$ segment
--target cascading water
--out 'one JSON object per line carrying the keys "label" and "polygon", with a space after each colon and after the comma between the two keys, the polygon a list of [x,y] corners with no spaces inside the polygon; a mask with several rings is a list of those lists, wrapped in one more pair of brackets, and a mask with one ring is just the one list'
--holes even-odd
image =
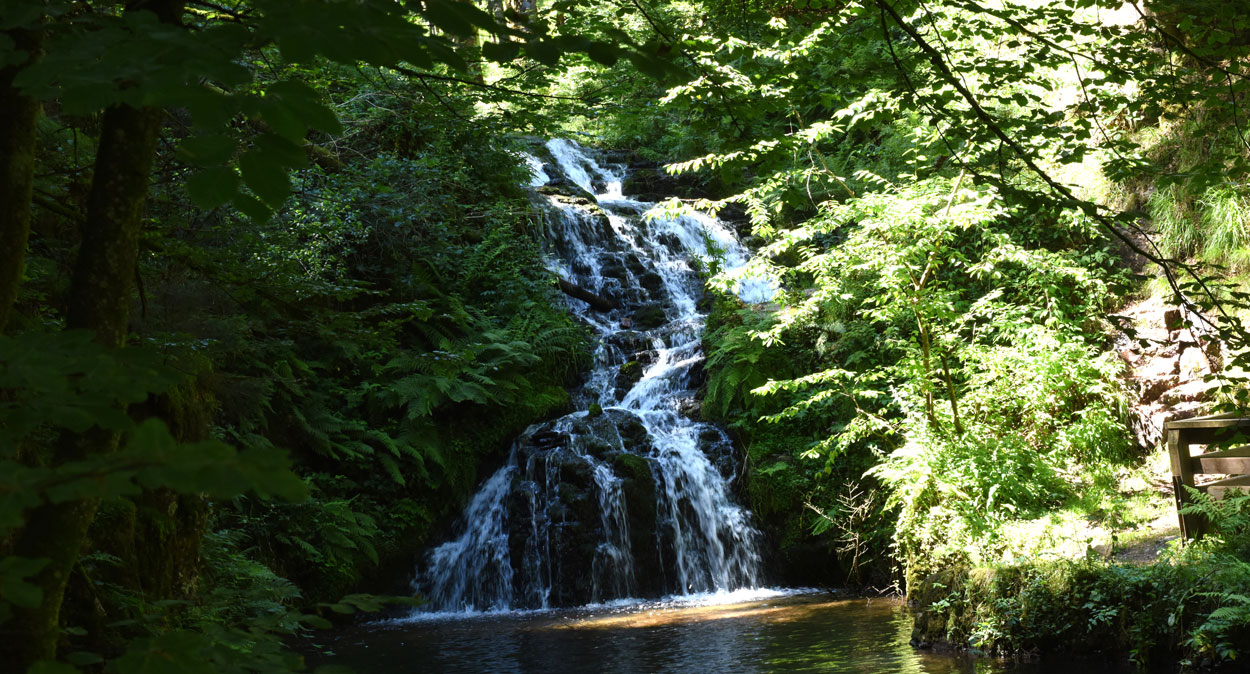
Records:
{"label": "cascading water", "polygon": [[[759,537],[748,512],[733,502],[730,486],[737,469],[729,438],[718,428],[685,415],[701,377],[700,337],[704,318],[697,309],[703,286],[689,261],[718,253],[727,269],[742,267],[748,256],[732,232],[716,219],[697,214],[646,221],[642,216],[652,205],[622,195],[623,166],[602,165],[572,141],[556,139],[545,144],[546,162],[528,156],[534,187],[548,214],[546,242],[552,269],[568,282],[614,303],[613,310],[570,299],[570,308],[598,334],[593,367],[573,401],[581,411],[529,428],[515,443],[507,463],[485,482],[467,507],[460,535],[431,551],[415,584],[436,611],[476,611],[567,606],[625,598],[726,591],[759,585]],[[766,280],[745,278],[738,293],[749,301],[766,301],[773,292]]]}

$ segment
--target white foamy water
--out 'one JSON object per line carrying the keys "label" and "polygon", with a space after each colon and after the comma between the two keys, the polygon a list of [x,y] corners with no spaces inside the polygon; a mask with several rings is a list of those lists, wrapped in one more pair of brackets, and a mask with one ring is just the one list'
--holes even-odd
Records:
{"label": "white foamy water", "polygon": [[[680,412],[692,406],[701,381],[702,284],[690,261],[720,251],[727,269],[745,266],[749,255],[724,223],[701,213],[649,220],[641,217],[652,205],[622,195],[626,168],[599,162],[591,152],[571,141],[557,139],[546,142],[546,161],[526,155],[535,186],[564,187],[568,197],[534,195],[546,210],[545,239],[549,267],[565,280],[617,304],[611,311],[597,311],[581,300],[569,299],[570,308],[595,335],[594,363],[573,400],[579,411],[532,427],[516,440],[507,463],[485,482],[471,500],[452,539],[432,550],[419,568],[415,588],[431,602],[409,620],[465,618],[576,605],[631,606],[665,596],[664,602],[735,602],[777,595],[783,591],[761,588],[760,537],[749,512],[735,502],[731,485],[738,468],[733,447],[723,431]],[[767,281],[747,278],[739,286],[744,300],[765,301],[773,295]],[[579,190],[594,196],[593,203],[578,195]],[[586,412],[596,405],[602,414]]]}

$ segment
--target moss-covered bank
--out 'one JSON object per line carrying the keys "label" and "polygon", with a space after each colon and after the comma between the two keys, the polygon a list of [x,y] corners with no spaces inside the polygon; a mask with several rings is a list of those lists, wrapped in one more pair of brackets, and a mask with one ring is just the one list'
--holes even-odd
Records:
{"label": "moss-covered bank", "polygon": [[917,609],[912,644],[922,648],[953,648],[1009,656],[1069,657],[1073,655],[1102,656],[1154,671],[1175,671],[1178,665],[1189,669],[1221,668],[1225,671],[1243,671],[1238,663],[1250,649],[1250,600],[1244,592],[1250,584],[1250,562],[1246,561],[1244,545],[1215,538],[1163,556],[1159,561],[1143,565],[1107,562],[1094,555],[1078,560],[1034,560],[1008,565],[948,568],[914,584],[907,594]]}

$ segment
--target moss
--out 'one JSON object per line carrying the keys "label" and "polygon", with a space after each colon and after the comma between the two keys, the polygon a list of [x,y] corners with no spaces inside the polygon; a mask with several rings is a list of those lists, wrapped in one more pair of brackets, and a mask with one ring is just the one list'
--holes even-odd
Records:
{"label": "moss", "polygon": [[632,360],[622,364],[619,368],[616,383],[618,388],[623,388],[627,389],[639,380],[642,375],[642,366],[640,362],[636,360]]}
{"label": "moss", "polygon": [[[1141,667],[1174,667],[1177,662],[1217,664],[1250,646],[1250,632],[1210,617],[1245,580],[1230,570],[1245,566],[1244,562],[1200,552],[1187,559],[1169,560],[1150,565],[1109,564],[1093,559],[1032,561],[1020,564],[988,567],[954,567],[934,573],[910,587],[908,597],[916,607],[912,644],[921,647],[946,647],[1009,655],[1101,656],[1134,661]],[[1203,640],[1206,632],[1220,632],[1220,638]]]}

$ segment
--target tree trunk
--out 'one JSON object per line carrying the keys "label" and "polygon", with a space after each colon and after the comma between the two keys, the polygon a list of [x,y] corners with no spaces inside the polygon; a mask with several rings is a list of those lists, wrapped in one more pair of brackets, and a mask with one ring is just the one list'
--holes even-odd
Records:
{"label": "tree trunk", "polygon": [[[75,270],[72,279],[66,317],[67,328],[92,330],[98,342],[112,349],[124,345],[133,293],[142,212],[159,133],[162,112],[158,109],[115,105],[105,111]],[[97,499],[81,498],[59,503],[48,503],[33,510],[16,539],[13,553],[27,559],[46,559],[50,561],[32,580],[43,592],[42,603],[34,609],[15,609],[7,638],[0,640],[0,661],[15,663],[21,672],[38,660],[55,659],[60,631],[60,613],[67,583],[98,505]],[[119,443],[118,432],[95,428],[79,434],[64,433],[55,445],[51,460],[54,466],[114,451]],[[129,8],[152,11],[165,22],[177,23],[181,13],[180,0],[156,0],[136,3]]]}
{"label": "tree trunk", "polygon": [[41,35],[35,30],[16,29],[3,32],[14,41],[16,47],[30,54],[25,62],[0,69],[0,308],[0,334],[3,334],[20,286],[30,225],[30,204],[32,195],[36,126],[40,105],[34,98],[24,95],[12,86],[13,78],[30,62],[37,58]]}
{"label": "tree trunk", "polygon": [[569,296],[586,302],[590,305],[592,309],[603,312],[611,311],[617,308],[617,303],[611,299],[603,297],[561,278],[558,282],[560,290]]}
{"label": "tree trunk", "polygon": [[142,212],[159,131],[162,112],[158,109],[117,105],[105,112],[91,190],[87,202],[87,216],[82,227],[82,239],[72,280],[67,315],[67,327],[92,330],[101,344],[110,347],[121,346],[125,341],[132,299]]}

